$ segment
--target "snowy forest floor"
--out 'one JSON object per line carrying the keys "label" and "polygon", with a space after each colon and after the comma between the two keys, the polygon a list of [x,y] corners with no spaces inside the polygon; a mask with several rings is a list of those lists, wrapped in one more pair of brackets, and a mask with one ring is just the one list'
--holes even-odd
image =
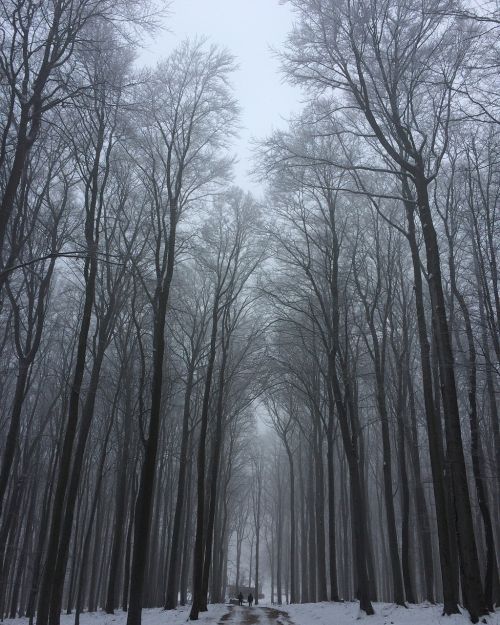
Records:
{"label": "snowy forest floor", "polygon": [[[208,612],[200,614],[199,625],[353,625],[362,623],[366,625],[467,625],[470,621],[466,613],[447,617],[442,615],[442,606],[425,604],[413,605],[406,609],[387,603],[374,603],[376,615],[368,617],[360,613],[358,604],[350,602],[340,603],[324,603],[287,605],[280,609],[268,606],[248,607],[227,606],[223,604],[209,606]],[[142,619],[143,625],[183,625],[189,621],[189,605],[173,611],[165,611],[161,609],[144,609]],[[113,616],[100,611],[93,613],[82,613],[80,620],[81,625],[126,625],[126,613],[118,610]],[[500,610],[481,621],[490,625],[500,625]],[[28,618],[4,619],[3,625],[28,625]],[[61,616],[61,625],[74,625],[74,615],[66,615]]]}
{"label": "snowy forest floor", "polygon": [[[370,617],[360,613],[358,604],[353,602],[337,603],[298,604],[289,605],[285,608],[289,616],[289,620],[295,625],[352,625],[356,623],[366,625],[465,625],[470,623],[467,613],[447,617],[442,615],[442,606],[427,604],[412,605],[406,609],[387,603],[374,603],[375,615]],[[485,622],[489,625],[500,625],[500,610],[495,613],[486,617]]]}

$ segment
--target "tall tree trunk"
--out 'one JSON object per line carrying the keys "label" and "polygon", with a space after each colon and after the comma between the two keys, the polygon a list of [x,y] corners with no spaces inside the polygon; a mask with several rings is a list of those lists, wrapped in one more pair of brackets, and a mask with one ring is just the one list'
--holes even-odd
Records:
{"label": "tall tree trunk", "polygon": [[127,625],[140,625],[145,575],[149,542],[156,470],[156,462],[159,438],[162,402],[164,357],[165,351],[165,332],[166,316],[175,263],[176,239],[176,231],[178,219],[177,199],[171,199],[169,205],[170,229],[166,246],[166,261],[163,273],[156,277],[158,281],[155,296],[152,379],[151,392],[151,402],[148,435],[145,445],[144,458],[139,482],[138,493],[134,514],[134,538],[130,582],[130,592],[127,619]]}
{"label": "tall tree trunk", "polygon": [[165,341],[164,333],[168,298],[168,292],[159,286],[157,294],[157,308],[155,315],[153,342],[154,346],[153,359],[153,376],[151,394],[151,405],[147,440],[144,443],[144,457],[139,480],[138,491],[134,512],[134,534],[130,580],[129,600],[127,618],[127,625],[140,625],[142,608],[144,584],[150,535],[154,488],[162,402],[163,370],[164,363]]}
{"label": "tall tree trunk", "polygon": [[197,620],[200,612],[204,606],[203,595],[204,551],[205,537],[204,533],[205,525],[205,479],[206,445],[209,407],[212,381],[216,353],[219,313],[219,293],[217,290],[213,305],[210,347],[205,383],[198,448],[197,467],[197,512],[196,533],[193,558],[193,585],[192,592],[193,600],[190,615],[190,620]]}
{"label": "tall tree trunk", "polygon": [[465,299],[457,287],[454,257],[454,247],[452,238],[448,236],[449,244],[449,258],[450,280],[453,294],[458,301],[464,321],[468,350],[468,387],[469,419],[471,438],[471,451],[473,472],[479,506],[483,521],[486,550],[486,570],[484,588],[486,605],[489,611],[494,611],[494,599],[493,592],[499,585],[499,577],[497,565],[493,526],[482,469],[484,463],[481,442],[477,406],[477,360],[475,342],[470,315]]}
{"label": "tall tree trunk", "polygon": [[335,485],[334,462],[334,441],[333,434],[334,412],[334,407],[330,405],[329,410],[327,437],[327,458],[328,492],[329,544],[330,597],[332,601],[339,601],[338,580],[337,569],[336,525],[335,502]]}
{"label": "tall tree trunk", "polygon": [[125,395],[123,435],[120,458],[117,468],[116,479],[115,504],[115,516],[109,573],[105,606],[106,613],[113,614],[115,608],[118,604],[117,598],[119,571],[119,562],[123,547],[123,538],[125,529],[127,478],[127,467],[129,460],[129,451],[132,419],[131,392],[131,382],[130,375],[126,374],[124,378],[125,380]]}
{"label": "tall tree trunk", "polygon": [[317,554],[316,531],[317,529],[315,515],[315,502],[316,494],[315,490],[314,469],[312,463],[309,463],[308,472],[306,502],[306,510],[308,526],[308,555],[309,569],[306,575],[309,585],[308,595],[311,602],[317,602],[317,571],[316,560]]}
{"label": "tall tree trunk", "polygon": [[[128,611],[129,590],[130,584],[130,571],[133,535],[134,529],[134,518],[133,511],[131,511],[128,516],[128,525],[124,559],[123,576],[122,608],[124,612]],[[132,502],[136,501],[137,486],[136,482],[135,467],[131,481],[131,492],[129,500]]]}
{"label": "tall tree trunk", "polygon": [[422,376],[423,392],[433,484],[439,547],[444,606],[444,614],[448,615],[459,613],[458,604],[458,580],[452,560],[452,553],[449,537],[449,521],[447,511],[444,478],[444,463],[443,438],[441,424],[433,399],[433,392],[432,373],[430,361],[430,348],[426,321],[420,260],[414,218],[414,208],[408,183],[404,177],[403,182],[403,194],[406,199],[405,205],[408,227],[408,238],[412,259],[414,286]]}
{"label": "tall tree trunk", "polygon": [[[66,499],[65,511],[58,543],[58,550],[53,571],[53,583],[49,611],[50,625],[59,625],[62,606],[64,583],[76,503],[86,446],[94,413],[94,409],[101,368],[108,341],[106,334],[109,319],[102,319],[100,328],[97,351],[91,373],[88,390],[81,416],[81,423],[76,446],[73,456]],[[116,408],[118,393],[118,388],[114,399],[110,421],[112,422]]]}
{"label": "tall tree trunk", "polygon": [[397,406],[399,472],[401,483],[401,512],[402,516],[401,539],[401,560],[406,600],[410,603],[416,603],[411,576],[410,555],[410,545],[411,541],[410,530],[410,498],[406,460],[406,447],[405,424],[403,416],[404,407],[406,403],[403,396],[403,386],[404,384],[401,365],[398,369],[398,408]]}
{"label": "tall tree trunk", "polygon": [[[105,129],[102,118],[98,130],[92,169],[86,185],[86,193],[88,197],[88,204],[86,208],[85,235],[87,250],[84,267],[85,291],[83,308],[78,338],[77,351],[71,388],[66,426],[59,465],[59,470],[53,504],[51,525],[43,575],[40,587],[37,615],[37,625],[48,625],[50,606],[54,584],[59,544],[65,508],[65,504],[72,461],[73,449],[79,422],[79,406],[88,348],[87,344],[90,328],[95,295],[95,291],[98,263],[97,259],[98,243],[99,200],[101,187],[99,183],[101,164],[101,155],[104,149]],[[58,625],[60,615],[53,614],[54,621],[50,625]]]}
{"label": "tall tree trunk", "polygon": [[283,534],[283,513],[282,506],[281,487],[278,491],[278,496],[276,522],[276,540],[277,544],[276,573],[276,581],[277,601],[278,605],[282,605],[282,556]]}
{"label": "tall tree trunk", "polygon": [[293,457],[291,449],[285,439],[285,447],[289,464],[289,478],[290,524],[290,550],[289,555],[290,561],[289,565],[290,577],[290,603],[297,603],[296,572],[296,532],[295,509],[295,473]]}
{"label": "tall tree trunk", "polygon": [[179,575],[181,547],[180,538],[184,507],[188,461],[189,426],[191,398],[194,378],[194,372],[195,360],[194,355],[189,365],[184,400],[181,446],[179,461],[179,474],[177,488],[177,496],[174,517],[171,541],[171,547],[167,581],[167,586],[165,606],[165,610],[174,609],[177,605],[178,595]]}
{"label": "tall tree trunk", "polygon": [[[335,353],[333,350],[329,356],[329,377],[338,414],[343,443],[349,470],[351,498],[351,518],[353,546],[356,566],[356,595],[360,602],[360,609],[371,616],[374,612],[370,599],[370,592],[371,586],[367,568],[368,543],[367,530],[366,500],[364,494],[362,473],[358,449],[360,432],[355,423],[353,400],[349,396],[351,391],[347,376],[345,380],[345,395],[349,408],[346,407],[335,369]],[[349,409],[352,425],[350,429],[347,413]]]}
{"label": "tall tree trunk", "polygon": [[474,531],[463,448],[454,370],[454,360],[449,330],[442,284],[441,269],[437,237],[432,218],[428,195],[427,180],[422,176],[415,179],[419,215],[426,249],[429,292],[431,296],[433,322],[436,332],[442,397],[445,416],[445,426],[447,446],[447,455],[452,479],[460,559],[465,581],[464,591],[467,599],[467,604],[472,622],[477,622],[480,616],[487,612],[481,578]]}
{"label": "tall tree trunk", "polygon": [[[317,583],[317,597],[318,601],[328,601],[327,584],[326,563],[325,525],[324,498],[325,497],[323,455],[322,433],[318,424],[316,424],[314,433],[315,439],[315,451],[314,455],[315,477],[315,499],[316,541]],[[331,535],[332,524],[334,521],[329,514],[329,530]],[[328,498],[331,494],[331,485],[329,480],[328,485]],[[335,577],[330,584],[336,584]],[[332,545],[330,543],[330,557],[331,553]],[[328,502],[330,513],[330,498]],[[335,548],[335,540],[333,546]]]}
{"label": "tall tree trunk", "polygon": [[410,344],[408,328],[406,317],[407,304],[405,296],[403,302],[403,320],[402,324],[403,344],[403,360],[401,364],[402,378],[402,383],[405,389],[403,395],[408,400],[403,402],[403,406],[408,405],[410,422],[408,430],[409,449],[415,484],[415,500],[416,524],[423,564],[422,574],[425,585],[425,599],[434,604],[434,576],[430,520],[427,507],[421,474],[420,464],[421,460],[419,452],[417,424],[414,389],[411,376],[410,359]]}
{"label": "tall tree trunk", "polygon": [[80,566],[80,577],[78,587],[75,609],[75,618],[74,625],[79,625],[80,621],[80,615],[83,609],[84,592],[86,584],[87,567],[89,558],[92,533],[95,517],[97,510],[101,492],[102,483],[104,476],[104,467],[107,455],[107,447],[112,427],[113,422],[111,419],[107,429],[102,451],[99,465],[97,469],[97,480],[93,498],[90,509],[90,515],[83,543],[82,554]]}
{"label": "tall tree trunk", "polygon": [[309,603],[309,587],[307,582],[308,568],[308,547],[307,518],[306,510],[307,504],[307,497],[304,476],[304,460],[302,451],[301,449],[299,464],[300,506],[300,594],[300,603]]}
{"label": "tall tree trunk", "polygon": [[[183,519],[183,543],[182,560],[180,578],[180,605],[186,605],[187,601],[188,579],[189,575],[190,563],[191,536],[192,518],[191,520],[192,498],[193,471],[192,462],[189,462],[187,479],[186,504],[185,513]],[[192,458],[192,453],[188,453],[188,458]]]}
{"label": "tall tree trunk", "polygon": [[215,418],[216,419],[215,430],[213,440],[213,450],[211,462],[210,488],[208,518],[205,541],[205,550],[203,567],[202,596],[201,610],[206,611],[207,607],[207,599],[210,570],[212,563],[215,518],[217,510],[220,457],[223,444],[223,427],[224,405],[225,375],[227,363],[228,342],[230,338],[227,325],[226,310],[222,321],[221,341],[222,351],[218,382],[218,392]]}

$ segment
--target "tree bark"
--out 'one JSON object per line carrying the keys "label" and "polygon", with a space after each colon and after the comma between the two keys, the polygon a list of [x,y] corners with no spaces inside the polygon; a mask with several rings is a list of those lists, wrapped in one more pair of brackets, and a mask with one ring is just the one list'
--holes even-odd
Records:
{"label": "tree bark", "polygon": [[190,408],[194,377],[194,355],[189,365],[184,400],[181,446],[179,461],[179,472],[177,488],[177,495],[171,540],[171,547],[167,581],[167,586],[165,606],[166,610],[174,609],[177,605],[179,579],[178,581],[181,549],[180,538],[184,507],[188,461],[189,425],[189,421],[191,412]]}
{"label": "tree bark", "polygon": [[203,608],[203,588],[204,554],[205,537],[204,533],[205,525],[205,481],[206,443],[208,424],[208,417],[212,380],[216,354],[219,314],[219,293],[217,289],[213,305],[212,323],[209,355],[205,383],[198,448],[197,467],[197,514],[196,533],[193,557],[193,586],[192,591],[193,601],[189,620],[198,620],[199,613]]}
{"label": "tree bark", "polygon": [[411,201],[411,194],[407,181],[403,178],[403,194],[406,198],[405,205],[408,227],[408,240],[411,252],[413,269],[415,300],[417,319],[424,401],[433,484],[437,523],[444,607],[444,614],[448,615],[459,613],[458,604],[458,581],[452,561],[451,548],[449,540],[449,523],[447,511],[444,481],[444,463],[443,438],[440,420],[436,410],[433,398],[433,391],[432,374],[430,360],[430,349],[425,312],[419,250],[416,236],[413,205]]}
{"label": "tree bark", "polygon": [[447,457],[452,479],[460,559],[465,582],[464,590],[467,600],[467,604],[472,622],[477,622],[480,616],[487,614],[476,546],[462,440],[454,370],[454,360],[449,331],[442,285],[441,269],[438,244],[429,204],[427,182],[424,177],[417,177],[415,181],[419,215],[426,249],[429,292],[431,296],[433,322],[435,327],[438,350],[441,390],[445,415],[445,426],[447,445]]}

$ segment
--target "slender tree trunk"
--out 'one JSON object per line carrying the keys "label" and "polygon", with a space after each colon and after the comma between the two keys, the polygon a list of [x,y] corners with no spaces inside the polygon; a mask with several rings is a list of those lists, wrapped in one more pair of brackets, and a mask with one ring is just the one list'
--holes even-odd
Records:
{"label": "slender tree trunk", "polygon": [[337,566],[336,527],[335,500],[335,489],[334,456],[333,423],[334,416],[333,411],[333,405],[329,409],[329,416],[327,436],[327,460],[328,482],[328,505],[329,527],[329,553],[330,593],[331,601],[339,601]]}
{"label": "slender tree trunk", "polygon": [[[317,423],[314,435],[316,440],[314,460],[316,482],[315,495],[316,546],[317,578],[317,597],[318,601],[328,601],[326,566],[325,520],[324,503],[325,494],[324,483],[323,451],[322,434]],[[331,535],[332,524],[334,521],[329,514],[329,530]],[[331,494],[331,485],[329,480],[328,485],[328,498]],[[336,577],[330,582],[336,585]],[[330,498],[328,502],[330,514]],[[330,543],[330,557],[332,546]],[[332,547],[335,549],[335,540]]]}
{"label": "slender tree trunk", "polygon": [[493,527],[484,480],[482,473],[483,457],[480,435],[477,405],[477,360],[475,342],[470,315],[465,299],[457,287],[454,257],[454,248],[452,238],[448,236],[449,244],[449,257],[450,279],[453,294],[458,301],[464,321],[468,350],[468,368],[469,372],[468,383],[469,420],[471,436],[471,451],[473,472],[479,507],[483,521],[486,550],[485,599],[488,611],[494,611],[494,598],[493,594],[494,588],[498,588],[499,582]]}
{"label": "slender tree trunk", "polygon": [[454,362],[443,291],[438,243],[429,204],[427,182],[424,177],[415,179],[419,215],[426,249],[429,292],[431,296],[433,322],[436,330],[442,398],[445,415],[445,426],[447,445],[447,455],[452,478],[460,560],[465,582],[464,590],[472,622],[477,622],[480,616],[487,613],[480,573],[472,516],[463,448],[454,370]]}
{"label": "slender tree trunk", "polygon": [[50,515],[50,505],[54,484],[57,467],[57,457],[55,447],[51,453],[50,464],[51,468],[44,491],[42,512],[37,541],[37,545],[31,581],[31,585],[27,605],[27,615],[29,618],[29,625],[33,625],[33,620],[35,613],[35,606],[37,598],[43,555],[44,545],[46,540],[49,527]]}
{"label": "slender tree trunk", "polygon": [[[335,371],[335,354],[331,351],[329,366],[330,379],[333,389],[333,394],[338,412],[340,427],[349,470],[351,497],[351,520],[354,555],[356,566],[356,595],[360,602],[360,609],[371,616],[374,612],[370,599],[370,592],[371,586],[367,568],[368,546],[366,508],[366,502],[362,486],[363,482],[358,451],[359,442],[358,440],[359,432],[356,427],[352,433],[349,426],[346,407]],[[353,417],[354,408],[352,400],[346,399],[350,402],[350,412]],[[345,392],[347,398],[350,390],[346,377],[346,384],[347,388]]]}
{"label": "slender tree trunk", "polygon": [[127,625],[140,625],[145,575],[149,542],[156,470],[156,465],[161,417],[165,344],[165,324],[171,284],[174,271],[176,244],[176,232],[178,217],[177,199],[171,199],[169,205],[170,229],[166,246],[166,261],[163,274],[157,277],[158,281],[155,296],[152,379],[151,392],[151,402],[148,435],[145,445],[145,453],[139,482],[138,493],[134,514],[134,538],[130,582],[130,592],[127,619]]}
{"label": "slender tree trunk", "polygon": [[278,492],[278,494],[276,528],[277,556],[276,588],[277,592],[277,601],[278,605],[282,605],[282,564],[283,522],[281,487]]}
{"label": "slender tree trunk", "polygon": [[[81,417],[81,423],[76,448],[73,455],[72,466],[69,477],[69,482],[64,515],[58,543],[58,550],[53,571],[53,584],[49,612],[50,625],[59,625],[62,606],[64,583],[77,497],[86,446],[94,413],[94,408],[101,368],[108,341],[104,334],[106,333],[108,320],[101,320],[101,328],[102,332],[98,342],[97,353],[92,368],[88,390]],[[118,395],[116,393],[112,410],[111,422],[113,419]]]}
{"label": "slender tree trunk", "polygon": [[[131,562],[132,544],[134,529],[134,518],[133,511],[131,511],[128,516],[128,525],[124,559],[123,576],[122,608],[124,612],[128,611],[129,592],[130,582],[130,570]],[[135,475],[135,468],[131,482],[132,486],[131,491],[130,501],[135,503],[137,488]]]}
{"label": "slender tree trunk", "polygon": [[183,420],[182,431],[181,446],[179,462],[179,473],[177,489],[177,495],[171,541],[171,547],[167,581],[167,587],[165,607],[166,610],[173,609],[177,606],[178,594],[178,579],[181,549],[180,539],[181,527],[183,516],[185,496],[188,459],[189,425],[191,397],[194,378],[194,370],[195,360],[194,355],[189,365],[184,400]]}
{"label": "slender tree trunk", "polygon": [[290,603],[297,603],[296,574],[296,532],[295,509],[295,474],[293,457],[292,452],[287,442],[284,440],[289,464],[289,471],[290,511],[290,564],[289,568],[290,572]]}
{"label": "slender tree trunk", "polygon": [[316,583],[317,575],[316,558],[317,554],[316,531],[315,506],[314,506],[316,495],[314,484],[314,470],[311,462],[309,463],[308,470],[308,492],[306,496],[306,508],[308,527],[308,535],[309,569],[307,573],[307,578],[309,585],[308,595],[311,602],[317,602],[317,587]]}
{"label": "slender tree trunk", "polygon": [[17,617],[18,612],[19,596],[21,584],[22,574],[28,558],[28,552],[29,540],[31,536],[32,527],[35,510],[35,505],[37,502],[36,492],[32,492],[29,498],[28,510],[27,511],[22,545],[19,551],[16,548],[16,557],[14,562],[17,562],[17,572],[16,572],[13,584],[13,590],[10,602],[9,618],[13,619]]}
{"label": "slender tree trunk", "polygon": [[155,313],[154,333],[153,340],[154,347],[153,358],[153,375],[151,395],[151,406],[148,433],[148,437],[144,445],[145,449],[143,463],[139,481],[138,493],[134,511],[134,534],[130,581],[130,589],[127,619],[127,625],[140,625],[145,575],[150,534],[156,467],[162,400],[163,370],[165,347],[165,325],[168,297],[168,291],[159,287],[157,295],[157,309]]}
{"label": "slender tree trunk", "polygon": [[402,517],[401,540],[401,555],[402,569],[406,599],[410,603],[416,602],[412,584],[410,560],[410,497],[407,470],[406,466],[405,423],[403,419],[403,412],[405,403],[403,399],[403,389],[402,368],[399,366],[398,383],[398,436],[399,470],[401,485],[401,511]]}
{"label": "slender tree trunk", "polygon": [[[403,397],[407,398],[406,403],[403,399],[403,405],[408,404],[410,422],[408,430],[409,449],[415,484],[415,494],[416,524],[423,564],[422,574],[425,584],[425,599],[434,604],[434,576],[430,520],[427,508],[421,474],[416,412],[414,391],[411,377],[410,360],[410,343],[408,333],[408,325],[406,319],[406,299],[404,299],[402,333],[403,331],[403,359],[401,367],[402,373],[402,382],[404,390]],[[407,591],[407,597],[410,602],[409,596]]]}
{"label": "slender tree trunk", "polygon": [[79,625],[80,621],[80,615],[83,609],[84,590],[85,590],[88,560],[90,553],[91,540],[94,521],[97,510],[101,492],[102,483],[104,476],[104,467],[107,455],[107,447],[113,421],[110,420],[103,445],[103,450],[101,456],[99,465],[97,469],[97,480],[93,498],[90,509],[90,515],[83,543],[81,563],[80,564],[80,577],[78,587],[75,609],[75,618],[74,625]]}
{"label": "slender tree trunk", "polygon": [[202,597],[201,610],[206,612],[207,606],[207,599],[210,569],[212,562],[214,531],[215,520],[217,509],[218,488],[220,459],[223,442],[224,391],[225,389],[225,374],[227,362],[227,354],[229,337],[226,325],[226,318],[224,313],[221,336],[222,352],[218,383],[218,394],[216,410],[216,423],[213,441],[213,450],[211,462],[210,493],[208,516],[208,520],[206,532],[202,587]]}
{"label": "slender tree trunk", "polygon": [[129,375],[125,375],[125,400],[124,413],[123,438],[120,459],[117,467],[116,482],[115,507],[115,519],[113,533],[113,543],[111,549],[111,555],[107,588],[107,596],[105,606],[106,613],[113,614],[114,610],[118,603],[117,599],[119,564],[120,556],[123,546],[123,537],[125,529],[127,477],[127,466],[129,459],[129,451],[132,419],[131,410],[131,381]]}
{"label": "slender tree trunk", "polygon": [[261,476],[259,476],[258,479],[257,512],[257,521],[255,530],[256,534],[255,566],[255,605],[259,605],[259,597],[260,589],[259,585],[260,557],[260,536],[261,530],[260,526],[261,508]]}
{"label": "slender tree trunk", "polygon": [[[191,513],[192,505],[192,494],[193,472],[192,463],[189,462],[187,479],[186,502],[186,507],[183,522],[183,542],[182,561],[180,577],[180,605],[186,605],[187,601],[187,592],[190,563],[191,534],[192,535],[191,529],[192,525]],[[190,453],[187,458],[191,458],[192,454]]]}
{"label": "slender tree trunk", "polygon": [[[66,427],[59,465],[59,470],[52,511],[52,518],[43,576],[40,589],[37,613],[37,625],[48,625],[50,604],[54,587],[54,580],[67,491],[72,461],[73,449],[78,427],[80,398],[87,356],[87,345],[95,296],[95,289],[97,273],[97,249],[98,245],[96,223],[97,212],[98,214],[100,162],[104,144],[104,122],[100,123],[92,169],[87,185],[89,204],[86,210],[85,235],[88,254],[84,267],[85,289],[84,302],[78,339],[77,352],[70,394]],[[50,625],[58,625],[59,615],[53,613],[50,617],[55,620]]]}
{"label": "slender tree trunk", "polygon": [[[39,129],[41,118],[41,106],[34,107],[36,113],[33,118],[32,124],[33,128],[29,132],[29,124],[31,103],[26,102],[21,105],[20,115],[17,132],[17,142],[11,169],[8,176],[0,206],[0,257],[3,257],[3,248],[7,231],[7,227],[14,208],[17,193],[22,177],[28,155]],[[37,96],[38,100],[40,100],[40,95]]]}
{"label": "slender tree trunk", "polygon": [[190,620],[197,620],[199,613],[203,608],[203,593],[204,551],[205,537],[204,533],[205,525],[205,483],[206,443],[208,424],[208,417],[212,380],[215,361],[218,329],[219,311],[219,294],[217,291],[213,306],[210,350],[205,381],[205,385],[202,409],[200,432],[198,446],[197,469],[197,513],[196,534],[193,558],[193,587],[192,591],[193,601],[190,616]]}
{"label": "slender tree trunk", "polygon": [[408,238],[412,258],[415,298],[422,374],[423,392],[433,484],[437,524],[444,606],[444,614],[448,615],[459,613],[458,604],[458,581],[452,561],[452,553],[449,538],[449,521],[447,511],[444,478],[444,463],[443,438],[440,420],[433,399],[433,392],[432,373],[430,361],[430,349],[425,312],[419,250],[416,235],[414,217],[414,210],[408,185],[405,178],[403,184],[403,193],[407,200],[405,204],[408,226]]}
{"label": "slender tree trunk", "polygon": [[300,603],[306,603],[310,602],[309,593],[309,587],[307,582],[308,568],[308,554],[307,516],[306,512],[307,502],[307,497],[304,476],[304,466],[303,452],[300,453],[299,470],[300,498],[300,581]]}
{"label": "slender tree trunk", "polygon": [[8,431],[6,438],[0,474],[0,520],[2,516],[3,503],[5,496],[14,458],[18,443],[18,439],[21,421],[22,408],[24,400],[30,365],[28,362],[20,361],[19,363],[18,372]]}

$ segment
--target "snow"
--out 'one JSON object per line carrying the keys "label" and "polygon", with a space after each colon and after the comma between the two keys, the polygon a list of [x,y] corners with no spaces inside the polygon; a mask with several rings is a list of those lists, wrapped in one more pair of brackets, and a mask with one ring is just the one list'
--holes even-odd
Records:
{"label": "snow", "polygon": [[[374,603],[375,616],[367,616],[359,610],[359,603],[348,602],[338,603],[298,604],[283,606],[283,611],[287,612],[294,625],[471,625],[467,613],[449,616],[442,616],[442,605],[433,605],[426,603],[410,606],[406,609],[389,603]],[[489,625],[500,625],[500,610],[488,617],[483,621]],[[288,625],[287,620],[283,618],[281,625]]]}
{"label": "snow", "polygon": [[[169,612],[159,608],[151,609],[144,609],[142,612],[142,625],[184,625],[188,621],[190,606],[181,606],[174,610]],[[120,610],[116,610],[114,615],[109,615],[102,611],[91,613],[84,612],[80,616],[80,625],[126,625],[127,613]],[[222,616],[228,612],[228,607],[223,604],[209,605],[208,613],[200,613],[199,622],[202,625],[214,625],[219,622]],[[28,625],[29,618],[17,618],[15,619],[5,619],[2,625]],[[61,625],[74,625],[74,615],[61,614]]]}
{"label": "snow", "polygon": [[[278,625],[470,625],[467,613],[459,615],[442,616],[442,606],[428,604],[412,605],[407,609],[386,603],[374,603],[375,616],[367,616],[359,610],[359,604],[353,602],[337,603],[326,603],[299,604],[280,606],[268,606],[285,613],[275,621],[274,616],[258,608],[233,608],[230,623],[259,623],[263,625],[270,625],[274,623]],[[161,609],[144,609],[142,615],[142,625],[184,625],[188,621],[190,606],[185,606],[173,611],[165,611]],[[118,611],[112,616],[101,611],[93,613],[83,613],[80,618],[81,625],[126,625],[126,613]],[[209,605],[209,612],[200,614],[199,624],[204,625],[216,625],[229,610],[228,605],[220,604],[218,605]],[[500,625],[500,610],[481,621],[490,625]],[[4,625],[27,625],[29,620],[25,618],[5,619]],[[74,625],[74,615],[62,614],[61,625]]]}

